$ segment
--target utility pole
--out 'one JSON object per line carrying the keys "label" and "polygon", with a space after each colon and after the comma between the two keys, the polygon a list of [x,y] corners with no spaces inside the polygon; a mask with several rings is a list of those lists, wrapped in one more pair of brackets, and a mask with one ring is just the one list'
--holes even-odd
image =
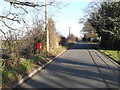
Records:
{"label": "utility pole", "polygon": [[46,47],[48,53],[49,51],[49,36],[48,23],[48,4],[47,0],[45,0],[45,25],[46,37]]}
{"label": "utility pole", "polygon": [[69,28],[69,35],[70,37],[70,33],[71,27],[67,27]]}

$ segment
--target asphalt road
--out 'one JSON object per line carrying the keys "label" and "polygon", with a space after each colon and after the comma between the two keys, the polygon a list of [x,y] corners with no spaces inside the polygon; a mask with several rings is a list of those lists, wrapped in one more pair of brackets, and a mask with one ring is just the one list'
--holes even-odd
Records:
{"label": "asphalt road", "polygon": [[118,67],[119,65],[115,62],[113,61],[109,58],[103,55],[92,47],[95,45],[91,44],[87,44],[79,42],[74,45],[73,48],[70,49],[66,51],[66,52],[56,59],[49,65],[44,69],[28,80],[20,86],[17,88],[118,88],[118,80],[120,76],[117,74],[119,74],[118,72],[119,68]]}

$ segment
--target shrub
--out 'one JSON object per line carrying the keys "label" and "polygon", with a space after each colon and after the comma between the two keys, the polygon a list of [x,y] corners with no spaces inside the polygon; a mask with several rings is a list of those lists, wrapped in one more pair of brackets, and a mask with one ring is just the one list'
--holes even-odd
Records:
{"label": "shrub", "polygon": [[16,76],[16,71],[15,70],[10,68],[11,67],[5,67],[5,68],[2,73],[2,79],[3,83],[5,83],[9,81],[10,79],[14,79],[16,77],[15,74]]}
{"label": "shrub", "polygon": [[2,59],[9,59],[11,57],[8,55],[2,54]]}

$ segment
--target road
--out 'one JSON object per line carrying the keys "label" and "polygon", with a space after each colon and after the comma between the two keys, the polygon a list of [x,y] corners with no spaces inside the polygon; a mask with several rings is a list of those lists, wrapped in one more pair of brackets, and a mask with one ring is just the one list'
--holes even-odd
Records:
{"label": "road", "polygon": [[79,42],[78,42],[70,49],[66,51],[66,52],[56,59],[49,65],[44,69],[28,80],[20,86],[17,88],[118,88],[118,83],[119,75],[118,70],[119,70],[118,66],[119,66],[118,64],[96,50],[94,50],[93,46],[95,45],[91,44],[87,44]]}

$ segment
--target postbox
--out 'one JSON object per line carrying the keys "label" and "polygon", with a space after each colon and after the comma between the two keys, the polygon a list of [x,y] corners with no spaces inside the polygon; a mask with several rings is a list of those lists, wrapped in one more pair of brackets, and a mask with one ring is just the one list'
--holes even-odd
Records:
{"label": "postbox", "polygon": [[37,43],[36,45],[36,49],[42,49],[42,43]]}

